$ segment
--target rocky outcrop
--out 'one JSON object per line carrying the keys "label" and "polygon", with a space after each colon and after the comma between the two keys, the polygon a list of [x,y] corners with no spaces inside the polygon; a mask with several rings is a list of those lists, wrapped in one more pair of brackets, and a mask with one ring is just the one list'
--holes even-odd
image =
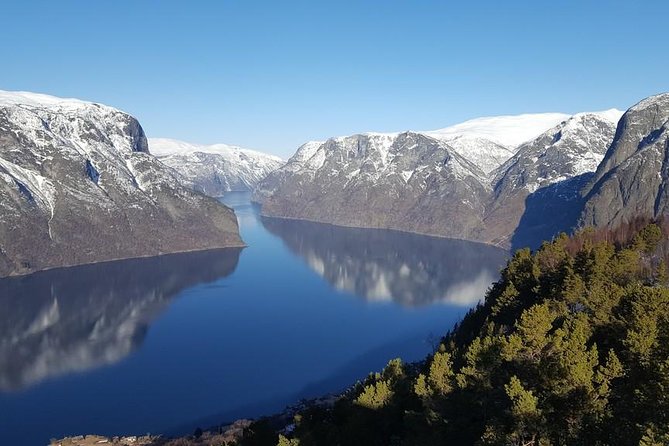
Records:
{"label": "rocky outcrop", "polygon": [[612,227],[637,217],[657,217],[669,213],[669,92],[647,98],[631,108],[622,116],[616,132],[615,138],[593,178],[582,193],[585,201],[584,207],[580,220],[581,225],[607,226]]}
{"label": "rocky outcrop", "polygon": [[29,93],[0,92],[0,276],[29,273],[37,270],[124,258],[158,255],[166,253],[242,245],[234,213],[215,200],[190,190],[180,183],[176,174],[149,153],[146,137],[139,123],[131,116],[108,106]]}
{"label": "rocky outcrop", "polygon": [[162,138],[150,138],[149,143],[151,153],[155,155],[165,164],[177,171],[183,179],[184,184],[212,197],[219,197],[229,191],[250,191],[269,174],[283,165],[284,161],[275,156],[234,146],[222,144],[208,145],[197,145],[175,140]]}

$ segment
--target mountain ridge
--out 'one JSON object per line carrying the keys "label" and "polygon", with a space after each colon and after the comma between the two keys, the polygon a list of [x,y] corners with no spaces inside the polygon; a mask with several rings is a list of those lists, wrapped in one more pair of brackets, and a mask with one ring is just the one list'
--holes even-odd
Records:
{"label": "mountain ridge", "polygon": [[242,245],[234,212],[212,199],[184,188],[175,173],[150,154],[146,137],[140,123],[133,117],[115,108],[95,103],[31,93],[0,91],[0,276],[25,274],[39,270],[111,260]]}
{"label": "mountain ridge", "polygon": [[173,139],[163,138],[149,138],[149,145],[151,152],[155,155],[165,164],[178,172],[183,179],[183,183],[192,188],[208,195],[216,197],[230,191],[250,191],[263,179],[270,173],[283,165],[284,161],[279,157],[253,150],[225,144],[201,145]]}
{"label": "mountain ridge", "polygon": [[[261,204],[264,216],[302,219],[355,227],[378,227],[482,242],[508,247],[526,209],[524,202],[536,190],[594,171],[614,135],[616,121],[624,112],[614,109],[604,111],[571,115],[551,114],[509,116],[472,120],[434,132],[366,133],[330,138],[324,142],[312,141],[301,146],[285,165],[268,175],[254,191],[253,199]],[[536,134],[535,137],[511,149],[490,139],[492,134],[499,141],[522,140],[526,134]],[[510,123],[525,123],[534,119],[542,125],[516,132]],[[510,172],[522,180],[520,188],[508,181]],[[513,197],[508,207],[499,205],[500,196],[507,201]],[[495,124],[488,133],[483,127],[487,121]],[[408,134],[417,139],[406,144]],[[449,179],[442,174],[448,166]]]}

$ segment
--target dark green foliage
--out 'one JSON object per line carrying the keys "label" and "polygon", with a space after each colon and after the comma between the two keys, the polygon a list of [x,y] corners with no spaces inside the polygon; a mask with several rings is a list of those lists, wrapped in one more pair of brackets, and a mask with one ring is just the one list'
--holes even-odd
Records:
{"label": "dark green foliage", "polygon": [[265,419],[260,420],[255,422],[248,428],[244,430],[242,438],[238,443],[245,446],[263,446],[267,445],[276,446],[279,440],[279,436],[271,425],[269,421]]}
{"label": "dark green foliage", "polygon": [[520,249],[509,261],[498,282],[490,289],[484,303],[471,311],[457,327],[443,338],[440,348],[422,364],[405,366],[398,360],[391,361],[382,373],[373,375],[346,394],[331,409],[315,408],[302,413],[293,436],[301,446],[358,445],[522,445],[526,446],[573,445],[669,445],[669,291],[667,281],[665,225],[634,222],[624,229],[608,232],[587,230],[570,237],[562,235],[533,253]]}

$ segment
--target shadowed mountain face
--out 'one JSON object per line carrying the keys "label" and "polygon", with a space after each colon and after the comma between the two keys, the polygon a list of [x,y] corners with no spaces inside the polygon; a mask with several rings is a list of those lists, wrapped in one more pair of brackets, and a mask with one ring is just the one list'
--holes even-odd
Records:
{"label": "shadowed mountain face", "polygon": [[6,309],[0,313],[0,392],[16,390],[35,384],[46,378],[114,363],[124,358],[141,344],[151,322],[181,290],[199,283],[211,282],[229,275],[235,270],[241,250],[236,248],[224,249],[113,262],[40,272],[29,276],[0,279],[0,308]]}
{"label": "shadowed mountain face", "polygon": [[439,302],[456,305],[470,306],[482,299],[489,285],[495,280],[508,255],[507,251],[487,245],[459,240],[429,237],[408,233],[341,227],[304,221],[263,217],[262,222],[266,229],[281,238],[288,248],[302,257],[309,266],[337,289],[359,295],[370,301],[391,300],[406,306],[419,306]]}
{"label": "shadowed mountain face", "polygon": [[520,146],[515,155],[495,171],[494,190],[485,218],[487,225],[487,239],[505,245],[510,236],[512,249],[526,246],[537,247],[542,240],[549,239],[559,232],[572,229],[580,211],[581,202],[579,190],[597,167],[615,134],[616,124],[609,114],[586,113],[576,115],[550,129],[535,139]]}
{"label": "shadowed mountain face", "polygon": [[511,249],[514,250],[526,247],[538,248],[543,241],[549,240],[560,232],[568,232],[577,226],[579,217],[583,206],[583,199],[579,192],[595,174],[590,172],[567,179],[563,181],[539,188],[533,193],[526,196],[524,205],[525,209],[520,219],[511,241]]}

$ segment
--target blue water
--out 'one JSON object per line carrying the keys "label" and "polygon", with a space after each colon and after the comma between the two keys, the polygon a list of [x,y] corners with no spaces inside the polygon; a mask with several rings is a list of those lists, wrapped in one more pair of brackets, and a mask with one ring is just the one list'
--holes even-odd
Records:
{"label": "blue water", "polygon": [[103,434],[188,433],[198,426],[207,427],[239,418],[272,413],[300,399],[337,391],[398,356],[410,361],[422,358],[433,348],[438,339],[481,298],[507,257],[505,251],[479,244],[386,231],[343,228],[307,222],[261,218],[245,194],[229,194],[223,201],[235,208],[247,248],[201,252],[115,262],[42,272],[24,277],[0,280],[0,445],[46,445],[51,438],[90,433]]}

